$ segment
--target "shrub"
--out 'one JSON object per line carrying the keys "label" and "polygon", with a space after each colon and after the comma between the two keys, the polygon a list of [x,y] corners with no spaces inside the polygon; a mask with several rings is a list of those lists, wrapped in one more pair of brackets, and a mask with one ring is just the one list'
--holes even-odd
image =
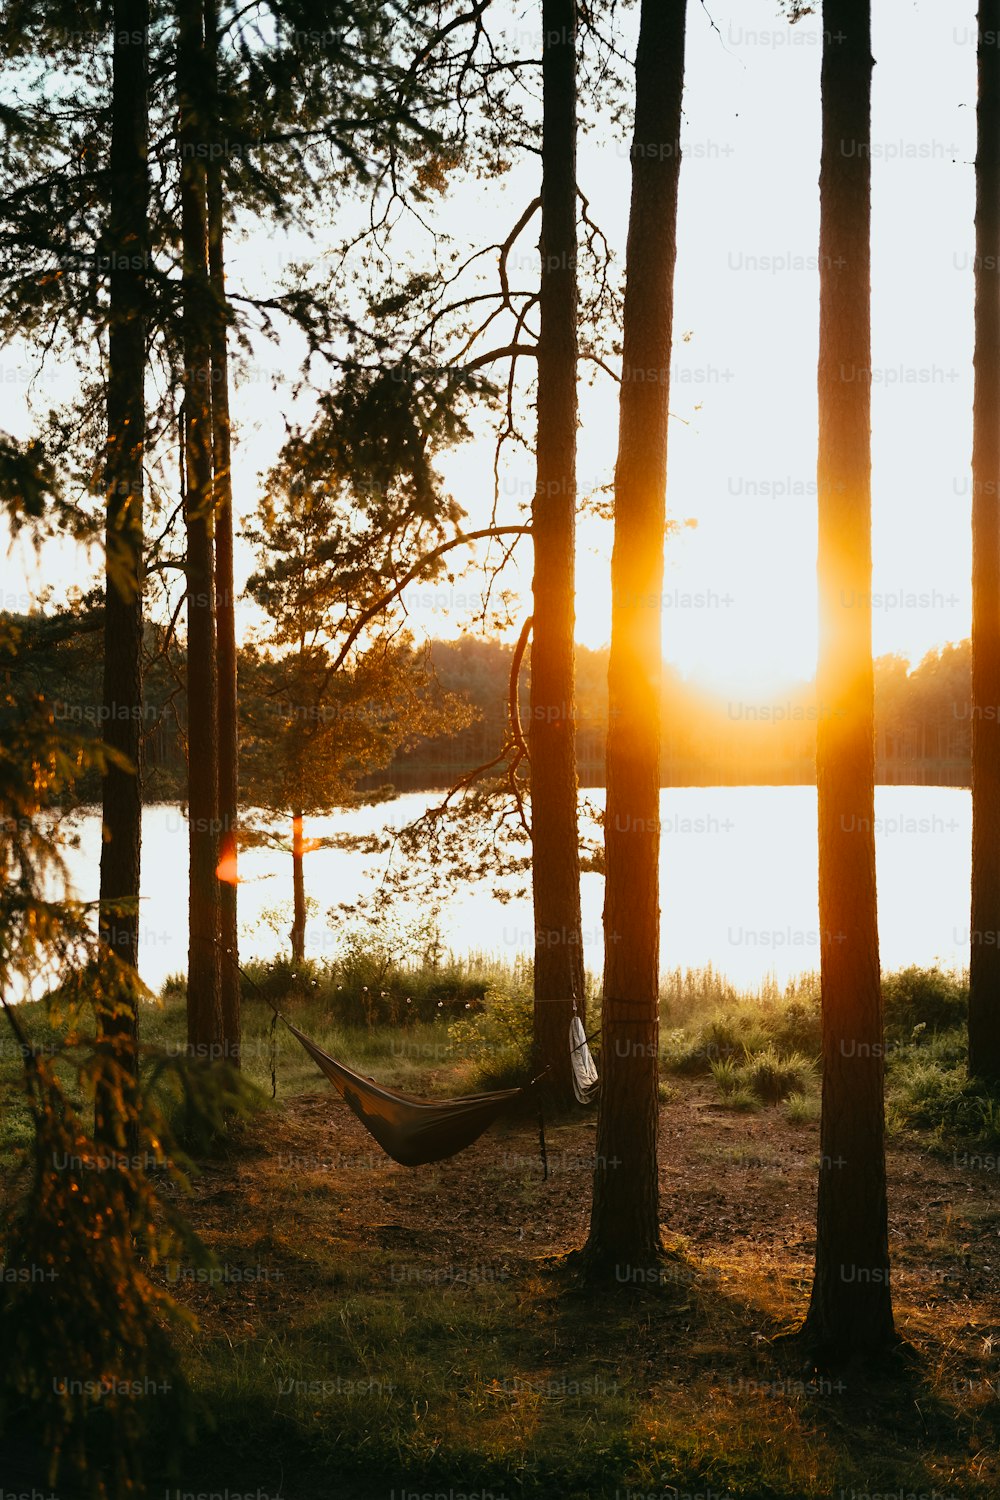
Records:
{"label": "shrub", "polygon": [[750,1112],[759,1108],[760,1100],[748,1086],[742,1076],[742,1070],[730,1059],[712,1061],[711,1071],[723,1102],[727,1108],[743,1112]]}
{"label": "shrub", "polygon": [[915,1026],[923,1024],[929,1032],[935,1033],[964,1026],[967,1018],[968,984],[966,979],[935,966],[925,968],[911,967],[883,976],[882,987],[886,1035],[898,1039],[910,1037]]}
{"label": "shrub", "polygon": [[244,994],[249,998],[265,998],[276,1003],[286,999],[315,994],[328,978],[323,966],[311,959],[297,963],[285,956],[280,956],[268,961],[250,960],[243,965],[244,977],[249,983],[249,989],[241,985]]}
{"label": "shrub", "polygon": [[452,1022],[448,1029],[449,1049],[457,1057],[470,1059],[476,1064],[473,1074],[473,1087],[484,1090],[519,1086],[527,1082],[531,1075],[533,1034],[533,1003],[531,997],[520,992],[491,988],[482,1009],[465,1018]]}
{"label": "shrub", "polygon": [[773,1003],[764,1003],[762,1020],[777,1049],[784,1053],[795,1052],[818,1058],[821,1046],[821,1024],[818,985],[814,991],[793,993]]}

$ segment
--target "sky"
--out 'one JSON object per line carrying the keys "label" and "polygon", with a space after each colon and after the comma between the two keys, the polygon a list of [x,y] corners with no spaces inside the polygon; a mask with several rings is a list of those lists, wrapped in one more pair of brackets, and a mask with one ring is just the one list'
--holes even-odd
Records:
{"label": "sky", "polygon": [[[663,633],[665,655],[682,673],[731,698],[778,701],[791,682],[812,676],[816,656],[815,496],[820,21],[813,15],[790,27],[771,0],[691,0],[688,21],[667,509],[683,526],[667,537]],[[873,642],[875,653],[898,652],[916,662],[932,647],[967,636],[970,626],[970,499],[976,54],[974,4],[963,0],[877,0],[873,25]],[[238,513],[249,516],[288,421],[303,418],[288,392],[301,352],[294,338],[277,349],[261,342],[234,396],[237,444],[233,472]],[[438,213],[457,238],[501,238],[537,189],[534,157],[501,179],[454,184]],[[616,134],[594,132],[580,141],[580,181],[596,218],[620,253],[625,245],[629,188],[628,123]],[[595,648],[609,638],[611,525],[591,519],[580,523],[578,640]],[[604,376],[582,385],[578,473],[583,494],[608,482],[613,472],[617,427],[616,387]],[[72,578],[84,582],[88,564],[65,544],[46,548],[40,560],[20,545],[3,561],[2,603],[16,609],[48,582],[58,595]],[[444,480],[468,513],[468,525],[486,524],[492,501],[492,444],[484,423],[476,440],[441,460]],[[406,597],[417,636],[454,635],[464,628],[482,580],[473,572],[450,590],[414,589]],[[230,248],[230,284],[258,286],[302,253],[297,235],[256,233]],[[2,353],[3,425],[22,436],[30,429],[24,350]],[[526,454],[504,469],[500,516],[512,519],[531,496],[531,463]],[[534,47],[536,6],[505,12],[522,50]],[[514,615],[530,609],[530,546],[504,584],[521,592]],[[56,372],[34,384],[36,407],[58,398],[67,377]],[[534,226],[523,238],[512,268],[533,276]],[[244,579],[254,560],[241,543],[236,564]]]}

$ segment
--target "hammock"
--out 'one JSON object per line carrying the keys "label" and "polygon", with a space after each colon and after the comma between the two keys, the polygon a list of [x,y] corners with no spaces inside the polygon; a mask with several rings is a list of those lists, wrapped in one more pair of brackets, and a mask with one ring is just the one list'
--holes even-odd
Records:
{"label": "hammock", "polygon": [[[276,1010],[284,1022],[386,1154],[403,1166],[414,1166],[439,1161],[455,1155],[478,1139],[506,1109],[536,1086],[545,1072],[523,1087],[441,1100],[423,1099],[383,1087],[337,1061]],[[580,1020],[575,1011],[569,1028],[574,1092],[581,1103],[589,1103],[597,1086],[597,1074]]]}
{"label": "hammock", "polygon": [[404,1166],[414,1166],[446,1159],[473,1143],[513,1102],[529,1092],[537,1079],[524,1087],[442,1100],[426,1100],[384,1088],[335,1060],[290,1022],[284,1021],[379,1145],[394,1160]]}

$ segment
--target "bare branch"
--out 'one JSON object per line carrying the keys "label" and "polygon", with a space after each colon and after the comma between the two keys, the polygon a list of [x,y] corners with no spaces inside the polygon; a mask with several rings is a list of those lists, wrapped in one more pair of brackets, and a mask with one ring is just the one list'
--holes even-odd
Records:
{"label": "bare branch", "polygon": [[471,532],[458,534],[422,556],[389,590],[361,613],[351,628],[324,679],[324,686],[329,679],[342,665],[358,637],[367,624],[381,614],[392,601],[433,562],[455,547],[492,536],[530,533],[531,525],[509,526],[491,526]]}

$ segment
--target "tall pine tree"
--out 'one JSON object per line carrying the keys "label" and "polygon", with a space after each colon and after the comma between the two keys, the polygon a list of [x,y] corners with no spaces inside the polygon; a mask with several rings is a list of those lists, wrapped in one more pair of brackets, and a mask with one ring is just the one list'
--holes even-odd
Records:
{"label": "tall pine tree", "polygon": [[974,362],[972,548],[972,850],[969,1005],[969,1074],[1000,1083],[1000,947],[995,938],[1000,929],[1000,723],[995,706],[1000,703],[1000,46],[1000,0],[981,0],[978,16],[978,82],[976,178],[975,341]]}
{"label": "tall pine tree", "polygon": [[669,387],[684,61],[686,0],[643,0],[636,63],[635,127],[632,148],[632,192],[627,249],[618,460],[616,465],[605,831],[606,871],[602,1063],[592,1215],[584,1262],[597,1274],[614,1274],[619,1266],[649,1265],[660,1251],[657,1145],[658,1121],[658,1055],[661,641]]}
{"label": "tall pine tree", "polygon": [[822,1002],[822,1103],[815,1273],[804,1335],[822,1356],[883,1348],[894,1338],[888,1255],[883,1092],[883,1036],[877,920],[874,821],[874,683],[871,647],[871,403],[870,216],[871,24],[869,0],[824,0],[820,193],[819,441],[817,471],[819,621],[817,767],[820,947]]}
{"label": "tall pine tree", "polygon": [[[111,954],[134,971],[138,965],[142,795],[143,499],[143,464],[145,449],[146,295],[145,278],[149,255],[147,146],[148,0],[116,0],[113,15],[114,38],[109,220],[104,250],[109,266],[110,305],[108,334],[104,663],[102,703],[105,741],[117,754],[107,762],[102,791],[103,836],[100,861],[101,937]],[[124,979],[111,1010],[102,1013],[102,1031],[123,1062],[137,1073],[138,1018],[135,987]],[[97,1092],[97,1133],[113,1140],[119,1131],[108,1094]],[[137,1145],[137,1126],[133,1121],[129,1146],[133,1155]]]}
{"label": "tall pine tree", "polygon": [[577,349],[576,0],[542,0],[543,115],[536,465],[536,488],[532,513],[534,557],[530,722],[532,880],[534,929],[534,1038],[537,1067],[549,1066],[549,1086],[561,1103],[572,1100],[568,1027],[574,1010],[584,1011],[584,972],[580,899],[574,678]]}

